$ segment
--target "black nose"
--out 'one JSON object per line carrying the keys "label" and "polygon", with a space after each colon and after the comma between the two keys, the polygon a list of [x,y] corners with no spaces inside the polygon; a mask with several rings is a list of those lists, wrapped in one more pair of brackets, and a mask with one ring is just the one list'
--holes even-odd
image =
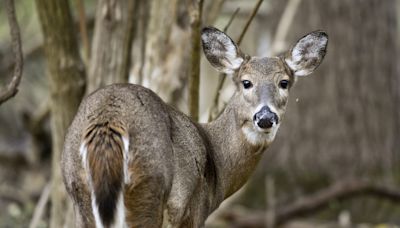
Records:
{"label": "black nose", "polygon": [[260,111],[255,114],[253,118],[255,122],[260,128],[265,129],[270,128],[273,126],[273,122],[274,123],[278,124],[278,118],[276,114],[270,110],[268,106],[263,106]]}

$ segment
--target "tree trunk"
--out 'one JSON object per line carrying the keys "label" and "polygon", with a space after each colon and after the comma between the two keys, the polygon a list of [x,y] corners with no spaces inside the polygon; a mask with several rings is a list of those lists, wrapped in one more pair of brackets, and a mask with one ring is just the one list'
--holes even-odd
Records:
{"label": "tree trunk", "polygon": [[64,224],[67,201],[65,189],[61,179],[60,160],[66,130],[73,118],[83,95],[85,86],[85,79],[84,66],[79,55],[79,51],[74,29],[75,27],[72,19],[68,0],[35,0],[44,37],[45,51],[47,61],[48,75],[51,97],[51,125],[53,146],[52,169],[52,190],[51,201],[52,203],[50,227],[62,227]]}
{"label": "tree trunk", "polygon": [[134,19],[136,12],[136,6],[139,1],[129,0],[131,1],[117,0],[102,0],[98,1],[91,57],[88,75],[88,94],[100,87],[114,83],[128,82],[131,59],[131,52],[132,42],[135,32],[136,23]]}
{"label": "tree trunk", "polygon": [[178,103],[182,99],[183,89],[186,83],[188,75],[188,65],[190,65],[190,49],[191,45],[190,38],[191,33],[189,20],[190,21],[188,10],[189,4],[189,0],[175,0],[171,1],[165,0],[151,2],[149,19],[146,38],[147,38],[143,65],[142,84],[156,92],[166,102],[174,104]]}

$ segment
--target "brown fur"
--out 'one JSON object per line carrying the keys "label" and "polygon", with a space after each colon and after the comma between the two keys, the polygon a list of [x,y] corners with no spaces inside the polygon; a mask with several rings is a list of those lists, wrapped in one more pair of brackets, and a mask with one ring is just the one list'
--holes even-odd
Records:
{"label": "brown fur", "polygon": [[99,213],[103,224],[107,227],[111,225],[114,221],[114,216],[116,211],[117,201],[123,186],[124,173],[123,175],[124,147],[122,137],[127,135],[126,130],[122,123],[118,120],[97,118],[92,118],[91,123],[84,133],[83,142],[87,148],[87,165],[90,176],[91,183]]}

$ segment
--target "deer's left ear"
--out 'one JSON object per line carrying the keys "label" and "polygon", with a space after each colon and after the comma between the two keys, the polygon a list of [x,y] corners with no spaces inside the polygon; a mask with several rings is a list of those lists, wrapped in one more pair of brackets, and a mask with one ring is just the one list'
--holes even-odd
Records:
{"label": "deer's left ear", "polygon": [[311,74],[320,64],[325,56],[328,42],[328,36],[325,32],[321,31],[316,31],[306,35],[297,42],[293,47],[285,56],[285,62],[294,73],[295,76],[305,76]]}
{"label": "deer's left ear", "polygon": [[237,45],[228,35],[221,31],[215,28],[211,27],[207,27],[202,29],[201,37],[203,49],[206,57],[213,67],[219,71],[224,73],[231,74],[239,70],[244,61],[244,56],[240,50]]}

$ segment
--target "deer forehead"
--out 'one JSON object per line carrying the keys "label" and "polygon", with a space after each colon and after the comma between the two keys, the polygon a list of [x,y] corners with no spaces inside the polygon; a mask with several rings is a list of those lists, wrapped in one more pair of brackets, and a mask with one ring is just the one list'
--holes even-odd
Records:
{"label": "deer forehead", "polygon": [[254,79],[262,81],[263,80],[272,80],[276,77],[287,77],[289,80],[289,75],[288,75],[283,63],[281,59],[277,57],[251,57],[242,67],[239,73],[240,76],[248,77],[250,76],[254,81]]}

